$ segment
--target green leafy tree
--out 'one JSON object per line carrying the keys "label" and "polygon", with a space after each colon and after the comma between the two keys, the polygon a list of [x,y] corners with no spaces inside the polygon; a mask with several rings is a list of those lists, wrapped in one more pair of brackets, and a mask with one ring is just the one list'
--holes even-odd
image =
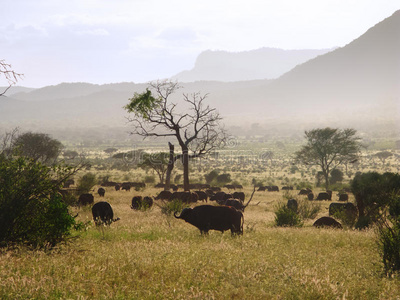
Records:
{"label": "green leafy tree", "polygon": [[17,151],[21,155],[31,158],[35,161],[39,161],[46,164],[57,159],[63,147],[62,143],[57,140],[52,138],[48,135],[43,133],[37,133],[27,132],[18,136],[15,140],[13,144],[13,149]]}
{"label": "green leafy tree", "polygon": [[300,150],[295,153],[296,160],[306,165],[316,165],[320,167],[325,180],[325,186],[327,190],[329,186],[329,175],[331,170],[345,162],[354,162],[358,160],[361,145],[354,129],[347,129],[341,130],[327,127],[322,129],[314,129],[309,131],[305,131],[305,136],[307,140],[307,144],[303,146]]}
{"label": "green leafy tree", "polygon": [[231,175],[228,173],[225,173],[218,175],[216,178],[217,183],[221,184],[225,184],[230,182],[232,181],[231,179]]}
{"label": "green leafy tree", "polygon": [[170,81],[159,81],[155,83],[151,83],[144,93],[139,94],[135,93],[133,98],[129,99],[129,104],[125,106],[126,110],[135,116],[129,119],[133,126],[132,134],[140,135],[144,138],[153,137],[175,138],[179,144],[182,153],[178,155],[174,155],[173,161],[182,160],[183,166],[183,173],[184,191],[189,190],[189,159],[203,156],[222,146],[226,138],[226,134],[220,124],[221,118],[216,109],[205,105],[206,96],[199,93],[190,94],[183,94],[183,101],[178,103],[171,100],[172,96],[180,87],[178,84]]}
{"label": "green leafy tree", "polygon": [[393,153],[392,153],[388,151],[383,151],[376,153],[374,156],[378,158],[380,161],[381,159],[382,164],[385,164],[386,159],[387,159],[392,156],[393,156]]}
{"label": "green leafy tree", "polygon": [[63,200],[59,190],[65,181],[78,170],[71,167],[59,166],[48,167],[39,162],[26,157],[19,157],[15,159],[0,155],[0,241],[2,245],[15,244],[25,244],[34,247],[52,247],[66,239],[71,233],[71,231],[76,224],[75,220],[69,213],[67,205]]}

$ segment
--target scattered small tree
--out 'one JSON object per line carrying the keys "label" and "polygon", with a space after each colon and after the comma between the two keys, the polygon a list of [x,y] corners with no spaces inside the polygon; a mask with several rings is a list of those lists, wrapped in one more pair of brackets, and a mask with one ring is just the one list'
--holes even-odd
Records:
{"label": "scattered small tree", "polygon": [[316,165],[320,167],[325,180],[325,186],[327,190],[329,186],[329,175],[331,170],[346,161],[353,162],[358,160],[361,145],[354,129],[346,129],[342,130],[327,127],[323,129],[314,129],[309,131],[305,131],[305,136],[307,140],[307,144],[303,146],[300,150],[295,153],[297,160],[306,165]]}
{"label": "scattered small tree", "polygon": [[374,156],[378,158],[382,163],[383,164],[385,164],[386,159],[387,159],[392,156],[393,156],[393,153],[392,153],[388,151],[383,151],[376,153]]}
{"label": "scattered small tree", "polygon": [[52,138],[48,135],[43,133],[37,133],[27,132],[18,136],[15,140],[13,144],[13,149],[17,151],[21,155],[31,158],[35,161],[39,161],[45,164],[56,160],[61,152],[63,145],[57,140]]}
{"label": "scattered small tree", "polygon": [[330,183],[332,184],[336,184],[335,183],[343,181],[344,175],[343,177],[343,172],[338,169],[333,169],[330,174],[331,175],[330,179]]}
{"label": "scattered small tree", "polygon": [[143,153],[143,155],[141,155],[141,159],[139,160],[138,167],[142,168],[146,170],[150,169],[154,170],[157,174],[159,178],[159,182],[163,184],[164,182],[164,178],[167,171],[169,159],[169,153],[164,152],[161,152],[157,153],[153,153],[151,154],[147,153]]}
{"label": "scattered small tree", "polygon": [[210,172],[209,173],[204,175],[205,180],[207,184],[211,184],[218,176],[219,172],[216,170],[214,170]]}

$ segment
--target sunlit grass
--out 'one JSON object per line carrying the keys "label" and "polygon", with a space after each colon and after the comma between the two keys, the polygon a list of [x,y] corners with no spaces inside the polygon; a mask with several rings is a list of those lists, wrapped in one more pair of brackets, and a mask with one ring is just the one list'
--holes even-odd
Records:
{"label": "sunlit grass", "polygon": [[[129,208],[130,200],[136,192],[117,192],[107,189],[105,200],[110,202],[119,221],[106,228],[91,226],[76,239],[50,252],[32,251],[17,249],[2,252],[0,256],[0,299],[209,299],[397,299],[400,295],[399,278],[388,279],[382,275],[382,263],[376,246],[374,231],[329,230],[312,228],[308,222],[303,228],[273,228],[273,206],[276,200],[282,200],[282,193],[256,193],[252,202],[245,212],[245,227],[243,237],[232,237],[228,231],[223,234],[213,231],[207,236],[201,236],[198,229],[183,221],[163,215],[157,206],[146,212],[134,211]],[[80,209],[78,218],[83,221],[90,220],[90,209]],[[320,214],[326,214],[327,203],[323,203],[324,207]],[[157,193],[155,189],[143,193]]]}

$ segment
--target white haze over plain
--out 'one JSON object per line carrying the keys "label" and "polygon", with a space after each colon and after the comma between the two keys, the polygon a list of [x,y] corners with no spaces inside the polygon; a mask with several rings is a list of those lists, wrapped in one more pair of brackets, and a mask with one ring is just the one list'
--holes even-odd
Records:
{"label": "white haze over plain", "polygon": [[[2,0],[0,14],[0,58],[11,64],[14,70],[26,76],[17,84],[29,87],[40,87],[67,82],[86,82],[99,84],[119,82],[144,82],[172,76],[179,72],[193,68],[197,56],[204,50],[246,51],[266,47],[286,49],[320,49],[345,46],[377,23],[390,16],[400,8],[400,1],[396,0],[274,0],[212,0],[193,1],[189,0],[93,0],[89,1],[79,0],[66,1],[52,0]],[[7,84],[4,78],[0,77],[0,86]]]}

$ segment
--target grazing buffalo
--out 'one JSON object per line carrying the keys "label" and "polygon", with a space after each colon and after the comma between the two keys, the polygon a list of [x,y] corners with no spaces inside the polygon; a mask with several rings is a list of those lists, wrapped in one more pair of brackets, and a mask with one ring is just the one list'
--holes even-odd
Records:
{"label": "grazing buffalo", "polygon": [[246,206],[240,200],[234,199],[229,199],[225,200],[218,200],[217,202],[219,205],[228,206],[234,207],[236,209],[244,212],[244,210]]}
{"label": "grazing buffalo", "polygon": [[131,209],[138,210],[141,208],[142,202],[142,196],[134,196],[131,201]]}
{"label": "grazing buffalo", "polygon": [[266,191],[267,187],[263,186],[260,186],[257,191]]}
{"label": "grazing buffalo", "polygon": [[166,190],[162,191],[154,198],[157,200],[169,200],[172,194],[170,191],[164,191]]}
{"label": "grazing buffalo", "polygon": [[293,187],[291,186],[284,186],[280,189],[283,190],[293,190]]}
{"label": "grazing buffalo", "polygon": [[107,202],[97,202],[92,208],[92,214],[96,225],[98,226],[102,224],[109,225],[113,222],[115,222],[119,220],[119,218],[115,219],[113,219],[114,215],[113,216],[113,211],[110,204]]}
{"label": "grazing buffalo", "polygon": [[240,235],[243,234],[243,226],[244,220],[243,213],[239,211],[232,207],[226,206],[222,206],[203,205],[192,208],[184,208],[179,216],[176,215],[177,212],[174,213],[175,218],[182,219],[196,227],[200,230],[201,234],[208,234],[208,230],[215,230],[223,232],[227,230],[231,230],[232,235],[236,234]]}
{"label": "grazing buffalo", "polygon": [[314,200],[314,195],[311,191],[307,196],[308,200]]}
{"label": "grazing buffalo", "polygon": [[229,190],[233,189],[234,191],[235,189],[235,185],[225,185],[223,186]]}
{"label": "grazing buffalo", "polygon": [[188,191],[184,191],[184,192],[173,192],[169,199],[171,201],[176,199],[180,200],[184,203],[193,203],[197,202],[198,198],[197,194],[196,193],[192,193]]}
{"label": "grazing buffalo", "polygon": [[84,206],[89,205],[94,203],[94,196],[92,194],[88,193],[84,194],[82,194],[79,196],[78,203],[79,206]]}
{"label": "grazing buffalo", "polygon": [[356,207],[353,203],[331,203],[329,207],[329,214],[330,216],[336,214],[334,213],[343,211],[347,214],[352,216],[356,216],[358,211]]}
{"label": "grazing buffalo", "polygon": [[327,192],[320,192],[318,195],[316,200],[331,200],[331,195]]}
{"label": "grazing buffalo", "polygon": [[141,196],[134,196],[132,199],[131,204],[131,208],[135,210],[145,210],[150,209],[153,205],[153,198],[152,198],[148,196],[143,197]]}
{"label": "grazing buffalo", "polygon": [[268,189],[268,191],[272,192],[277,191],[275,192],[279,192],[279,187],[277,186],[269,186]]}
{"label": "grazing buffalo", "polygon": [[105,193],[105,189],[101,187],[98,189],[98,193],[100,197],[104,197]]}
{"label": "grazing buffalo", "polygon": [[115,191],[119,191],[121,189],[121,185],[119,184],[117,184],[115,186],[114,185]]}
{"label": "grazing buffalo", "polygon": [[234,192],[232,195],[234,199],[237,199],[243,202],[244,202],[245,198],[245,196],[244,192]]}
{"label": "grazing buffalo", "polygon": [[217,193],[210,197],[210,201],[217,201],[226,200],[234,197],[230,194],[223,192],[217,192]]}
{"label": "grazing buffalo", "polygon": [[298,195],[307,195],[312,192],[312,190],[308,188],[306,189],[302,189],[300,190]]}
{"label": "grazing buffalo", "polygon": [[339,196],[339,201],[348,201],[349,198],[347,193],[340,193]]}
{"label": "grazing buffalo", "polygon": [[208,198],[208,196],[206,192],[202,191],[197,191],[193,192],[196,193],[198,197],[199,202],[200,200],[203,201],[207,202]]}
{"label": "grazing buffalo", "polygon": [[318,228],[323,227],[328,227],[341,229],[342,227],[342,225],[334,219],[330,217],[326,217],[326,216],[320,218],[314,222],[313,226]]}
{"label": "grazing buffalo", "polygon": [[289,209],[297,213],[298,207],[298,203],[296,199],[290,199],[287,201],[287,205],[288,209]]}

